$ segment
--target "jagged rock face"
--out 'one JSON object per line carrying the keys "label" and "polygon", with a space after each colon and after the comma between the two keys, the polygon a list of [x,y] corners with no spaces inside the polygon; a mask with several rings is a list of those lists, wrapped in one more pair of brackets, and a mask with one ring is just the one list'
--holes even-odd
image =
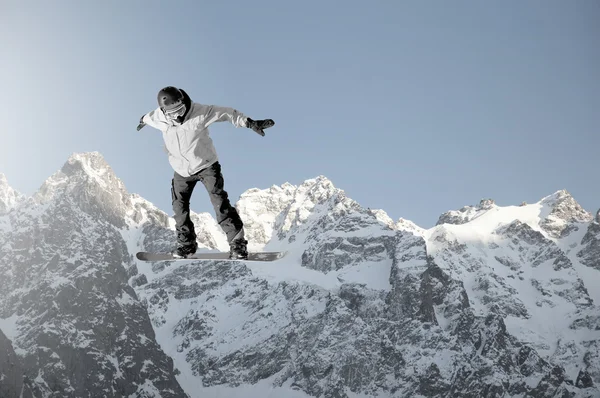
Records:
{"label": "jagged rock face", "polygon": [[[455,284],[427,263],[424,240],[408,234],[397,237],[399,258],[394,257],[394,273],[390,276],[392,287],[391,291],[374,290],[357,283],[341,284],[336,295],[318,286],[287,282],[271,283],[256,278],[247,266],[217,261],[211,268],[195,263],[178,267],[170,274],[144,286],[140,296],[146,300],[155,327],[176,345],[179,356],[188,362],[194,374],[200,376],[206,386],[224,384],[256,383],[265,378],[274,377],[274,384],[296,386],[312,396],[346,397],[348,389],[355,392],[396,394],[400,396],[413,396],[418,393],[432,396],[448,389],[451,383],[443,375],[432,376],[430,370],[435,364],[435,347],[451,337],[439,328],[432,327],[430,318],[434,304],[452,303],[450,311],[457,318],[470,308],[459,283]],[[182,319],[173,319],[169,314],[174,307],[185,309]],[[469,337],[471,328],[478,330],[481,326],[472,320],[462,333]],[[405,369],[409,364],[418,368],[418,374],[406,374]],[[456,341],[453,354],[461,355],[461,345]],[[460,305],[455,305],[456,296],[461,298]],[[464,383],[473,383],[471,378]]]}
{"label": "jagged rock face", "polygon": [[98,396],[181,397],[185,396],[175,377],[172,360],[160,349],[146,311],[128,281],[131,273],[135,273],[136,268],[118,225],[124,225],[125,219],[113,223],[116,212],[82,204],[83,196],[64,193],[39,206],[33,201],[9,214],[11,227],[1,247],[0,268],[0,326],[10,319],[13,326],[12,346],[22,361],[22,372],[30,380],[35,380],[31,393],[36,397],[79,397]]}
{"label": "jagged rock face", "polygon": [[540,222],[540,226],[553,237],[558,238],[562,238],[567,236],[573,231],[578,230],[577,223],[589,223],[593,218],[591,214],[582,208],[568,192],[564,190],[556,193],[544,199],[541,203],[550,209],[549,214]]}
{"label": "jagged rock face", "polygon": [[505,265],[509,264],[509,267],[519,267],[519,264],[529,264],[535,268],[548,261],[552,261],[552,268],[556,271],[562,269],[573,268],[572,263],[563,251],[552,241],[544,237],[544,235],[538,231],[533,230],[530,226],[517,220],[507,226],[499,228],[495,234],[505,239],[507,244],[511,251],[518,254],[515,258],[511,259],[503,258],[499,261]]}
{"label": "jagged rock face", "polygon": [[401,231],[407,231],[419,236],[423,236],[426,230],[416,225],[414,222],[400,218],[396,224],[395,225],[394,229]]}
{"label": "jagged rock face", "polygon": [[583,264],[600,271],[600,223],[596,221],[589,224],[587,231],[581,242],[582,248],[577,254]]}
{"label": "jagged rock face", "polygon": [[[306,237],[303,242],[307,247],[302,256],[302,266],[325,273],[332,270],[339,270],[345,267],[362,263],[366,261],[373,262],[382,262],[390,259],[389,249],[395,232],[367,212],[360,208],[357,203],[342,196],[330,199],[330,210],[313,221],[313,227],[304,232]],[[351,233],[369,230],[370,234],[356,233]]]}
{"label": "jagged rock face", "polygon": [[9,339],[0,331],[0,356],[0,397],[18,397],[29,398],[33,397],[32,392],[31,381],[25,377],[25,373],[20,359],[15,352]]}
{"label": "jagged rock face", "polygon": [[251,189],[242,194],[236,205],[241,218],[244,220],[246,237],[250,245],[255,246],[265,245],[272,239],[273,235],[276,230],[277,218],[289,205],[294,200],[293,196],[296,188],[290,184],[285,184],[280,187],[274,186],[266,190]]}
{"label": "jagged rock face", "polygon": [[[537,396],[552,396],[548,391],[569,389],[567,377],[552,377],[557,368],[564,376],[564,369],[543,359],[532,346],[521,342],[508,332],[502,315],[493,313],[483,316],[476,315],[462,283],[452,278],[426,255],[426,243],[422,238],[403,232],[396,237],[390,276],[391,289],[387,291],[367,288],[364,284],[342,283],[335,294],[318,286],[287,282],[271,283],[256,277],[248,266],[235,263],[216,262],[209,268],[198,262],[183,265],[143,286],[140,295],[147,302],[154,326],[176,348],[177,356],[188,363],[193,374],[201,378],[204,386],[253,384],[270,377],[275,386],[289,385],[302,390],[311,396],[348,397],[348,392],[386,396],[520,396],[537,390]],[[173,308],[178,308],[182,317],[171,317]],[[537,378],[540,382],[532,386],[531,378]]]}
{"label": "jagged rock face", "polygon": [[[389,260],[390,256],[386,254],[389,238],[394,236],[393,225],[379,219],[382,215],[360,207],[358,203],[346,197],[345,193],[334,186],[327,178],[321,176],[315,179],[308,180],[297,188],[287,184],[281,187],[273,187],[266,191],[253,190],[243,196],[238,204],[240,213],[246,224],[246,229],[252,231],[252,226],[266,220],[266,226],[258,229],[259,235],[250,233],[250,241],[253,237],[260,242],[266,238],[288,243],[301,244],[307,246],[302,256],[302,266],[325,272],[367,260],[377,262]],[[369,230],[371,234],[367,235],[359,231]]]}
{"label": "jagged rock face", "polygon": [[[230,396],[219,387],[226,386],[237,396],[302,396],[346,398],[367,397],[600,397],[600,312],[595,299],[600,296],[596,263],[600,242],[599,227],[562,194],[506,211],[490,201],[441,216],[439,225],[427,231],[406,220],[393,221],[382,211],[363,208],[321,175],[298,186],[288,184],[244,193],[237,205],[253,249],[289,250],[287,257],[275,263],[213,261],[139,262],[132,257],[136,250],[171,251],[174,243],[173,220],[142,198],[127,193],[108,173],[95,154],[72,156],[74,172],[65,171],[25,205],[0,218],[0,330],[8,331],[8,344],[0,338],[0,346],[13,351],[22,365],[12,375],[24,374],[34,397],[85,396],[87,390],[103,396],[181,397]],[[209,213],[192,214],[201,249],[227,250],[224,234]],[[107,191],[105,207],[94,204],[90,192]],[[256,385],[265,385],[269,393],[242,394]],[[77,183],[86,194],[66,188]],[[0,355],[0,376],[6,369]],[[8,385],[0,380],[0,391]]]}
{"label": "jagged rock face", "polygon": [[[270,207],[280,214],[269,215],[269,227],[279,231],[276,238],[290,247],[303,246],[300,266],[329,275],[338,273],[336,290],[292,281],[271,282],[256,276],[253,268],[216,262],[210,269],[193,263],[143,285],[140,295],[147,301],[155,327],[177,347],[178,358],[189,363],[191,373],[201,378],[206,387],[223,384],[255,383],[268,378],[277,386],[291,385],[313,396],[348,397],[352,393],[385,396],[446,396],[469,397],[496,396],[553,396],[554,390],[572,396],[596,396],[597,364],[578,360],[594,356],[596,340],[579,342],[569,338],[570,331],[563,332],[559,341],[541,338],[533,341],[520,335],[531,336],[540,330],[524,332],[527,322],[542,323],[553,310],[565,317],[567,330],[595,330],[598,321],[593,314],[597,311],[565,250],[539,231],[518,220],[497,228],[484,254],[476,256],[468,243],[452,236],[452,230],[439,229],[430,235],[416,229],[397,230],[381,213],[364,209],[322,179],[309,180],[295,191],[281,194],[276,203],[287,203],[287,208]],[[345,282],[346,272],[370,264],[374,272],[389,270],[389,285],[375,289],[360,281]],[[184,318],[168,319],[172,309],[183,307]],[[528,302],[519,297],[521,289],[534,298]],[[550,348],[559,347],[550,361]],[[489,202],[481,208],[493,209]]]}
{"label": "jagged rock face", "polygon": [[117,227],[123,227],[127,210],[132,207],[130,196],[126,191],[125,187],[121,180],[117,178],[112,169],[105,161],[99,153],[82,154],[74,154],[61,169],[46,181],[33,198],[39,203],[45,203],[62,196],[68,197],[82,209],[85,213],[108,220]]}
{"label": "jagged rock face", "polygon": [[[392,219],[388,216],[386,212],[380,209],[368,209],[368,212],[375,217],[378,221],[382,223],[386,226],[391,229],[395,229],[396,225]],[[399,220],[399,222],[405,221],[403,220]]]}
{"label": "jagged rock face", "polygon": [[0,173],[0,215],[6,214],[12,209],[21,201],[25,198],[22,195],[8,185],[8,182],[4,174]]}
{"label": "jagged rock face", "polygon": [[169,228],[170,220],[168,215],[162,211],[158,209],[152,204],[136,194],[131,194],[131,202],[132,206],[128,215],[131,221],[136,224],[146,224],[162,228]]}
{"label": "jagged rock face", "polygon": [[464,224],[474,219],[495,207],[495,202],[491,199],[482,199],[478,206],[466,206],[457,211],[453,210],[445,213],[440,216],[436,225],[448,224],[452,224],[457,225]]}
{"label": "jagged rock face", "polygon": [[[527,337],[517,345],[523,345],[537,356],[547,358],[535,366],[537,374],[545,374],[534,389],[523,379],[518,390],[536,396],[554,396],[555,390],[570,396],[594,396],[598,391],[583,391],[571,388],[575,379],[597,373],[600,369],[599,364],[581,364],[581,358],[594,354],[597,338],[590,340],[580,339],[571,330],[596,330],[598,308],[594,304],[585,285],[590,286],[589,281],[582,280],[565,248],[524,223],[517,220],[495,230],[486,248],[474,248],[462,240],[458,230],[448,230],[438,226],[431,235],[432,246],[428,251],[432,257],[451,277],[471,281],[465,292],[477,313],[498,315],[502,318],[513,341],[517,341],[522,335]],[[543,323],[552,318],[552,334],[544,327],[534,327]],[[514,394],[518,392],[510,387],[504,393]],[[557,342],[556,334],[562,335]],[[552,364],[548,359],[552,354]]]}
{"label": "jagged rock face", "polygon": [[[343,202],[345,198],[342,191],[334,187],[331,181],[322,176],[313,180],[308,180],[296,189],[294,190],[288,204],[278,216],[275,228],[280,232],[276,235],[278,239],[291,243],[295,241],[299,234],[308,234],[307,230],[313,224],[306,221],[313,219],[331,207],[332,204],[329,200],[333,200],[334,207],[339,204],[341,206],[337,210],[342,212],[349,206],[353,206],[353,203],[347,204]],[[327,222],[327,220],[322,220],[322,222]]]}

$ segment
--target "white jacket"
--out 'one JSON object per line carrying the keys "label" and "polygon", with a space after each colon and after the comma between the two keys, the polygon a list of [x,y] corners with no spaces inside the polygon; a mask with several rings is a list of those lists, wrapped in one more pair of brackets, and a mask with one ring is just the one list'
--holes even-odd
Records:
{"label": "white jacket", "polygon": [[182,176],[187,177],[208,167],[219,160],[207,127],[214,122],[229,121],[236,127],[246,127],[247,117],[233,108],[199,104],[192,102],[189,111],[181,125],[167,120],[162,110],[158,108],[145,115],[142,119],[144,123],[161,131],[169,157],[169,161],[173,169]]}

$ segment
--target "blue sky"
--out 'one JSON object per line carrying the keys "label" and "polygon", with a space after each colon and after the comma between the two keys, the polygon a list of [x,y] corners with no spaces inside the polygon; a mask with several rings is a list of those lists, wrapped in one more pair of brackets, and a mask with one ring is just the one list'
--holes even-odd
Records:
{"label": "blue sky", "polygon": [[[196,102],[234,107],[254,119],[273,118],[277,124],[263,137],[225,122],[210,129],[223,167],[226,188],[234,201],[248,188],[300,182],[323,174],[363,206],[384,209],[394,220],[403,217],[425,227],[433,226],[442,212],[492,198],[502,206],[534,201],[565,188],[589,211],[600,208],[600,45],[600,1],[375,1],[209,1],[102,1],[7,1],[0,3],[0,86],[4,91],[0,103],[0,169],[15,189],[30,195],[75,152],[100,151],[130,191],[138,193],[170,214],[170,169],[159,132],[148,127],[135,131],[140,116],[156,107],[156,92],[166,84],[184,88]],[[201,185],[192,198],[193,210],[213,212]]]}

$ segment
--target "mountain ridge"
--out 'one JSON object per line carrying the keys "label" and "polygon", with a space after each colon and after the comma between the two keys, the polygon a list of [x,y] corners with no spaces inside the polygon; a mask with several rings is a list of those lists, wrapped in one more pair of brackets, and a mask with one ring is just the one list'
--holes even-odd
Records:
{"label": "mountain ridge", "polygon": [[[175,263],[141,263],[134,258],[135,250],[171,250],[174,243],[173,219],[139,195],[129,194],[98,153],[74,154],[50,180],[37,198],[28,198],[0,217],[0,331],[0,345],[21,362],[15,371],[28,377],[23,385],[6,384],[16,376],[0,364],[0,391],[28,388],[35,397],[84,396],[83,390],[110,396],[234,396],[251,387],[262,396],[300,397],[317,396],[348,398],[418,396],[594,397],[599,395],[600,365],[594,360],[600,353],[600,277],[600,223],[563,189],[532,204],[502,207],[489,200],[441,215],[448,220],[426,230],[403,218],[395,222],[382,210],[365,209],[322,175],[296,186],[288,183],[244,192],[236,202],[254,249],[289,250],[285,259],[273,264],[186,261]],[[227,242],[210,213],[194,214],[200,250],[226,250]]]}
{"label": "mountain ridge", "polygon": [[[52,199],[57,190],[61,192],[65,189],[67,178],[71,183],[73,177],[84,175],[85,179],[76,179],[80,183],[94,184],[103,188],[110,188],[109,191],[118,191],[123,200],[127,200],[127,191],[122,180],[118,178],[100,152],[86,152],[84,153],[73,153],[59,170],[49,177],[31,197],[39,203]],[[537,203],[546,204],[554,214],[550,213],[548,217],[559,213],[558,218],[570,217],[570,220],[579,220],[583,222],[588,222],[595,217],[600,220],[600,209],[597,210],[596,216],[582,208],[568,191],[564,189],[560,189],[551,194],[541,198]],[[240,194],[240,201],[253,195],[262,195],[266,192],[272,194],[276,191],[291,193],[296,190],[314,186],[324,192],[328,190],[342,190],[335,187],[332,181],[323,175],[307,179],[297,186],[288,182],[265,189],[251,188]],[[484,212],[498,206],[493,199],[481,199],[478,205],[467,205],[458,210],[448,210],[440,216],[435,226],[446,223],[453,224],[468,222],[477,216],[478,212]],[[0,172],[0,205],[6,205],[8,201],[6,197],[10,194],[22,200],[28,197],[19,193],[9,185],[5,175]],[[426,230],[401,216],[397,221],[389,219],[384,209],[368,209],[387,223],[409,225],[409,229]],[[82,189],[79,185],[71,190]],[[11,205],[15,205],[16,201],[12,199]],[[130,193],[135,197],[141,197],[134,193]],[[152,203],[142,198],[146,202],[154,206]],[[524,202],[519,206],[525,206]],[[165,210],[159,209],[167,214]]]}

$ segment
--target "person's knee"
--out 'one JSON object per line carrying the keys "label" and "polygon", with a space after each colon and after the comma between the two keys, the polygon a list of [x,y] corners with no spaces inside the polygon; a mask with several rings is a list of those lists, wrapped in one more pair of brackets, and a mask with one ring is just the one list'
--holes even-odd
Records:
{"label": "person's knee", "polygon": [[180,200],[176,200],[172,202],[172,207],[174,212],[176,216],[178,215],[182,215],[187,212],[189,211],[189,203]]}
{"label": "person's knee", "polygon": [[217,185],[214,185],[210,191],[210,194],[214,196],[217,196],[221,198],[227,198],[228,196],[227,192],[221,187]]}

